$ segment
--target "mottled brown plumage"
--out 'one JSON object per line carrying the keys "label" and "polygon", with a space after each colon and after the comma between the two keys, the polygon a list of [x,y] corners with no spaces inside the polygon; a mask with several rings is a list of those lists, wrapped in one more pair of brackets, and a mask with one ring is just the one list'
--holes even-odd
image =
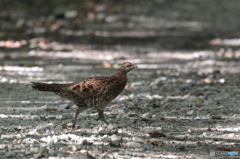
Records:
{"label": "mottled brown plumage", "polygon": [[78,109],[76,110],[75,117],[73,123],[73,129],[76,123],[77,117],[81,111],[89,108],[93,108],[98,111],[99,119],[107,123],[104,117],[103,111],[106,106],[110,102],[119,95],[126,85],[127,81],[127,77],[126,74],[133,69],[137,67],[132,64],[133,63],[128,62],[124,62],[121,66],[119,70],[113,75],[109,77],[93,77],[82,80],[77,82],[65,84],[60,84],[56,83],[50,84],[36,82],[32,82],[32,88],[36,90],[42,91],[53,92],[63,98],[68,99],[77,105]]}

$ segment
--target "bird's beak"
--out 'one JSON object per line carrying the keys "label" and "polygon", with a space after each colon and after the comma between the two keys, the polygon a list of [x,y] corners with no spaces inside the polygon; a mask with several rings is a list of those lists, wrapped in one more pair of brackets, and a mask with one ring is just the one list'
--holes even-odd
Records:
{"label": "bird's beak", "polygon": [[138,68],[135,64],[134,67],[134,68]]}

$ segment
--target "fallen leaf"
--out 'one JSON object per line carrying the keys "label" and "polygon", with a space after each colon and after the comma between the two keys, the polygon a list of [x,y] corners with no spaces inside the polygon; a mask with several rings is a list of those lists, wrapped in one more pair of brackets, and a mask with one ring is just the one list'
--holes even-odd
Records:
{"label": "fallen leaf", "polygon": [[225,147],[221,146],[223,147],[218,147],[217,150],[222,151],[237,151],[235,149],[227,147]]}
{"label": "fallen leaf", "polygon": [[159,147],[163,145],[163,142],[161,141],[156,140],[154,141],[150,141],[151,144],[156,146],[160,146]]}
{"label": "fallen leaf", "polygon": [[46,111],[56,111],[58,109],[54,108],[47,108]]}
{"label": "fallen leaf", "polygon": [[110,68],[111,66],[111,64],[107,62],[103,62],[102,65],[103,68]]}
{"label": "fallen leaf", "polygon": [[147,134],[148,134],[152,137],[166,137],[167,135],[162,133],[158,131],[153,131],[151,132],[147,132]]}
{"label": "fallen leaf", "polygon": [[114,105],[109,106],[112,108],[119,107],[119,105],[116,104]]}
{"label": "fallen leaf", "polygon": [[211,119],[216,119],[221,120],[222,118],[222,116],[218,115],[213,115],[212,114]]}
{"label": "fallen leaf", "polygon": [[39,114],[40,120],[47,121],[47,120],[46,116],[42,116],[40,115]]}

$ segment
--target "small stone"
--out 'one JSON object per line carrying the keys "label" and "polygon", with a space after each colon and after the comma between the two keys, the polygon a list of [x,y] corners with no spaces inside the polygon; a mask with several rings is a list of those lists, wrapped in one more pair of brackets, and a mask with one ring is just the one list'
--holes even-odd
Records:
{"label": "small stone", "polygon": [[181,90],[185,90],[190,88],[190,85],[188,84],[184,84],[180,86],[179,89]]}
{"label": "small stone", "polygon": [[78,12],[75,10],[68,10],[70,11],[66,11],[64,14],[66,18],[73,18],[77,16]]}
{"label": "small stone", "polygon": [[45,147],[40,147],[38,155],[39,154],[41,156],[47,157],[48,155],[48,149]]}
{"label": "small stone", "polygon": [[143,147],[148,150],[152,150],[153,149],[153,145],[149,143],[145,143],[144,142]]}
{"label": "small stone", "polygon": [[220,120],[222,119],[222,116],[218,115],[213,115],[212,114],[211,119],[215,119]]}
{"label": "small stone", "polygon": [[39,133],[37,129],[35,129],[31,131],[27,134],[30,135],[39,135]]}
{"label": "small stone", "polygon": [[135,121],[127,118],[124,118],[122,121],[121,119],[119,124],[117,124],[118,127],[122,127],[130,125]]}
{"label": "small stone", "polygon": [[16,153],[12,151],[8,151],[4,156],[6,158],[11,158],[16,156]]}
{"label": "small stone", "polygon": [[141,147],[141,144],[137,142],[127,142],[127,146],[129,147],[133,147],[136,148]]}
{"label": "small stone", "polygon": [[93,145],[100,146],[104,144],[101,142],[94,142]]}
{"label": "small stone", "polygon": [[21,142],[24,143],[31,144],[35,143],[39,143],[36,139],[28,138],[25,139]]}
{"label": "small stone", "polygon": [[41,122],[43,123],[38,124],[36,128],[36,129],[41,130],[48,128],[52,128],[53,124],[54,123]]}
{"label": "small stone", "polygon": [[68,148],[73,152],[74,152],[81,149],[81,145],[69,145]]}
{"label": "small stone", "polygon": [[192,90],[194,91],[191,91],[190,95],[193,96],[197,96],[195,97],[199,96],[204,95],[201,91],[197,90]]}
{"label": "small stone", "polygon": [[110,135],[111,133],[111,131],[103,130],[99,132],[99,135]]}
{"label": "small stone", "polygon": [[152,114],[150,113],[146,113],[141,116],[143,119],[151,119],[152,118]]}
{"label": "small stone", "polygon": [[90,128],[88,127],[92,124],[87,120],[84,120],[80,122],[79,126],[82,128]]}
{"label": "small stone", "polygon": [[67,109],[69,109],[69,104],[62,104],[58,106],[58,108]]}
{"label": "small stone", "polygon": [[53,129],[55,132],[61,132],[63,129],[61,125],[59,125]]}
{"label": "small stone", "polygon": [[191,110],[187,112],[187,115],[189,115],[193,114],[194,110]]}
{"label": "small stone", "polygon": [[120,142],[118,141],[110,141],[109,144],[114,147],[120,147]]}
{"label": "small stone", "polygon": [[110,136],[110,137],[112,141],[121,140],[122,136],[121,136],[114,134]]}
{"label": "small stone", "polygon": [[209,101],[205,100],[203,103],[204,106],[205,104],[205,106],[209,105]]}
{"label": "small stone", "polygon": [[117,133],[118,132],[120,134],[124,133],[123,132],[123,130],[122,129],[118,129]]}
{"label": "small stone", "polygon": [[62,116],[62,120],[71,119],[72,119],[72,115],[68,114],[63,114]]}
{"label": "small stone", "polygon": [[54,147],[60,147],[58,148],[66,146],[66,144],[62,142],[61,142],[57,141],[59,142],[54,142]]}
{"label": "small stone", "polygon": [[89,145],[90,144],[87,140],[83,140],[82,143],[82,145]]}
{"label": "small stone", "polygon": [[196,98],[196,99],[191,102],[193,102],[199,104],[203,103],[203,100],[200,98]]}

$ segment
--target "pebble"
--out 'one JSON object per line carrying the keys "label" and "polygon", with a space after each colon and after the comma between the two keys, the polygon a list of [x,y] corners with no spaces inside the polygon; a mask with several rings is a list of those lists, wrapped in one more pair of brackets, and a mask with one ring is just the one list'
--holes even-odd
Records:
{"label": "pebble", "polygon": [[115,134],[111,135],[110,137],[112,141],[121,140],[122,136]]}
{"label": "pebble", "polygon": [[31,144],[36,143],[40,143],[35,139],[29,138],[25,138],[22,142],[22,143]]}
{"label": "pebble", "polygon": [[97,133],[100,135],[110,135],[111,133],[111,131],[103,130],[102,130]]}
{"label": "pebble", "polygon": [[144,114],[140,116],[144,119],[151,119],[152,118],[152,114],[150,113],[144,113]]}
{"label": "pebble", "polygon": [[194,110],[191,110],[186,113],[188,115],[189,115],[193,114]]}
{"label": "pebble", "polygon": [[40,134],[37,129],[35,129],[31,130],[28,134],[29,135],[39,135]]}
{"label": "pebble", "polygon": [[120,141],[110,141],[109,144],[114,147],[120,147]]}
{"label": "pebble", "polygon": [[41,122],[43,123],[38,124],[36,127],[37,130],[42,130],[47,128],[52,129],[53,125],[53,123]]}
{"label": "pebble", "polygon": [[128,147],[138,148],[141,147],[142,143],[141,145],[139,142],[128,142],[126,143]]}
{"label": "pebble", "polygon": [[7,158],[11,158],[16,157],[16,153],[13,151],[9,151],[5,153],[4,157]]}
{"label": "pebble", "polygon": [[60,125],[56,126],[53,130],[55,132],[62,132],[63,130],[62,126]]}

